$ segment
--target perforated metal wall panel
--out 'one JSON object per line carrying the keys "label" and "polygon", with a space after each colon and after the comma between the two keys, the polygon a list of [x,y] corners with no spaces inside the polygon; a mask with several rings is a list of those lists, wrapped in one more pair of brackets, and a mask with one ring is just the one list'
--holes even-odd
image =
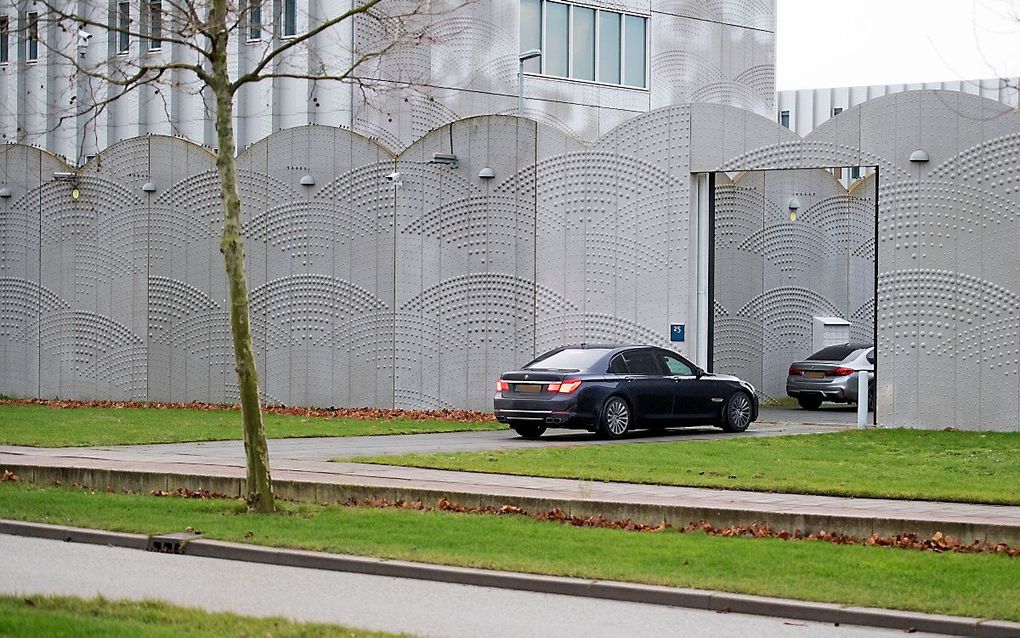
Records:
{"label": "perforated metal wall panel", "polygon": [[[1020,149],[1020,117],[1016,110],[987,99],[958,92],[917,90],[867,101],[822,124],[803,140],[772,122],[727,107],[694,105],[691,170],[783,169],[835,165],[875,165],[879,167],[878,322],[878,413],[882,425],[930,428],[953,427],[1013,431],[1020,429],[1018,376],[1020,308],[1018,300],[1020,263],[1015,247],[1020,229],[1020,187],[1014,181]],[[740,121],[744,133],[734,136],[723,135],[718,123]],[[909,161],[914,150],[926,151],[928,162]],[[853,321],[869,312],[865,301],[852,313]],[[859,257],[866,259],[871,246],[862,242]],[[720,154],[718,139],[725,141]]]}
{"label": "perforated metal wall panel", "polygon": [[[667,344],[669,323],[692,322],[696,313],[696,219],[692,218],[691,172],[874,164],[879,167],[879,414],[882,425],[1017,430],[1020,288],[1015,244],[1020,232],[1020,186],[1016,181],[1020,115],[994,102],[958,93],[918,91],[865,103],[824,124],[803,140],[766,118],[724,104],[667,107],[632,118],[590,144],[543,124],[498,115],[466,119],[426,135],[396,158],[377,143],[345,130],[314,125],[281,131],[242,152],[238,159],[255,345],[265,401],[289,404],[488,408],[494,376],[564,342],[631,341]],[[69,168],[44,152],[17,145],[0,146],[3,185],[13,194],[0,200],[0,393],[19,396],[226,401],[236,400],[222,259],[220,195],[211,153],[180,139],[149,135],[113,146],[78,175],[79,200],[70,199],[72,184],[52,177]],[[849,196],[818,170],[802,170],[775,178],[753,172],[730,184],[720,175],[716,320],[734,339],[716,358],[737,370],[772,370],[800,349],[808,314],[823,311],[850,319],[855,337],[868,337],[868,267],[874,248],[863,220],[873,203],[866,189]],[[798,193],[804,223],[790,230],[785,195]],[[435,153],[453,152],[460,167],[431,163]],[[811,268],[835,251],[848,256],[819,271]],[[932,158],[922,165],[908,160],[920,147]],[[765,393],[779,392],[762,376]]]}

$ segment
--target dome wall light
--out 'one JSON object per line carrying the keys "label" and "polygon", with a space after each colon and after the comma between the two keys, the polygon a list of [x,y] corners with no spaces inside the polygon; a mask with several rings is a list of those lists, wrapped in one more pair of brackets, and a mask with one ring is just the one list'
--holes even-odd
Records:
{"label": "dome wall light", "polygon": [[913,163],[924,163],[929,161],[929,156],[927,152],[921,149],[919,149],[912,152],[908,160]]}
{"label": "dome wall light", "polygon": [[797,211],[801,206],[799,199],[795,196],[788,199],[788,208],[792,211]]}
{"label": "dome wall light", "polygon": [[478,177],[484,179],[490,179],[495,177],[495,171],[490,167],[486,166],[479,171]]}
{"label": "dome wall light", "polygon": [[141,188],[144,192],[151,193],[157,190],[155,183],[151,181],[147,181],[147,182],[143,184]]}
{"label": "dome wall light", "polygon": [[1,189],[0,187],[0,198],[8,198],[12,197],[12,190],[6,187],[2,187]]}
{"label": "dome wall light", "polygon": [[315,179],[311,174],[306,174],[300,178],[300,184],[304,186],[314,186],[316,183]]}

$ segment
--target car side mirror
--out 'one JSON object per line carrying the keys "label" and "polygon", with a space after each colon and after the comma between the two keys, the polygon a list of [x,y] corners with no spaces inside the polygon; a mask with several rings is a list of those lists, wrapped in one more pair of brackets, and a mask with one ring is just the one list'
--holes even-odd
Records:
{"label": "car side mirror", "polygon": [[707,373],[701,368],[696,366],[694,369],[694,373],[695,377],[699,379]]}

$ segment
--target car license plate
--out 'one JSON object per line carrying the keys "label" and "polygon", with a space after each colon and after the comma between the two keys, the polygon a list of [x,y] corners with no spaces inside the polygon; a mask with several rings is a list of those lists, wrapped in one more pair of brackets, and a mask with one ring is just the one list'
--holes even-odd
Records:
{"label": "car license plate", "polygon": [[540,393],[543,385],[537,384],[515,384],[515,391],[519,393]]}
{"label": "car license plate", "polygon": [[805,371],[805,377],[808,378],[817,379],[824,378],[824,372],[820,371]]}

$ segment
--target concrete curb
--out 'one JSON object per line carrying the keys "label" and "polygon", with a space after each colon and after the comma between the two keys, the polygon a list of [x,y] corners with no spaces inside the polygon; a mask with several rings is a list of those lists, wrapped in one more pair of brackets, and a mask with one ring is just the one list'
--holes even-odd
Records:
{"label": "concrete curb", "polygon": [[[800,513],[706,507],[695,505],[667,505],[574,499],[512,496],[402,485],[398,487],[383,487],[370,485],[277,479],[273,481],[275,496],[288,500],[317,503],[375,499],[435,502],[443,498],[466,507],[498,507],[510,503],[531,511],[548,511],[558,507],[568,515],[584,517],[600,515],[610,519],[629,519],[643,524],[656,525],[662,522],[678,527],[699,521],[706,521],[717,527],[763,524],[778,530],[800,530],[805,533],[834,532],[865,538],[874,533],[880,536],[913,533],[922,538],[929,538],[938,532],[966,541],[980,540],[1020,547],[1020,526],[981,522],[949,521],[933,521],[916,518],[879,517],[845,514]],[[5,463],[0,468],[11,470],[27,482],[42,484],[55,482],[85,486],[99,490],[109,488],[144,493],[152,491],[173,491],[178,488],[203,489],[233,497],[240,497],[245,479],[241,477],[109,469]]]}
{"label": "concrete curb", "polygon": [[[197,538],[184,545],[183,553],[187,555],[264,564],[422,580],[552,594],[766,616],[833,624],[842,624],[986,638],[1015,638],[1020,635],[1020,623],[860,607],[692,589],[517,573],[267,547]],[[148,548],[150,536],[5,520],[0,520],[0,534],[138,549]]]}

